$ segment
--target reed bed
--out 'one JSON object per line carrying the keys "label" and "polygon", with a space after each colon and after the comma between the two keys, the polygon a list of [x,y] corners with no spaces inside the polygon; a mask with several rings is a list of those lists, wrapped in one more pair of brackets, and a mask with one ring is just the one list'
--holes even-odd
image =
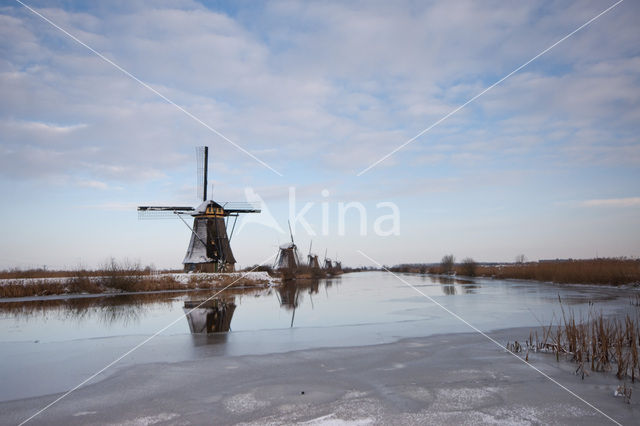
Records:
{"label": "reed bed", "polygon": [[[562,308],[562,321],[556,325],[551,324],[543,328],[541,339],[537,331],[530,333],[528,340],[521,344],[517,341],[507,344],[507,349],[516,353],[526,353],[525,358],[528,362],[529,352],[540,352],[553,354],[557,361],[567,359],[577,364],[575,372],[583,378],[593,372],[613,372],[618,379],[633,383],[640,375],[640,363],[638,354],[640,347],[640,321],[628,314],[624,319],[612,318],[607,318],[600,314],[595,315],[590,313],[586,321],[576,320],[574,313],[565,314]],[[630,402],[632,388],[625,385],[619,388],[620,395]]]}
{"label": "reed bed", "polygon": [[[37,270],[5,272],[4,276],[11,276],[15,278],[5,279],[0,285],[0,298],[8,298],[86,293],[91,294],[121,292],[135,292],[207,289],[223,288],[232,283],[236,286],[255,287],[267,284],[267,280],[243,278],[235,274],[216,274],[212,276],[205,274],[195,274],[186,282],[178,281],[171,273],[163,274],[152,271],[149,267],[143,268],[140,264],[126,260],[119,262],[111,257],[100,269],[91,271],[81,268],[74,271],[51,271]],[[48,276],[37,278],[31,278],[38,274]]]}
{"label": "reed bed", "polygon": [[60,281],[38,280],[26,284],[19,280],[10,281],[0,286],[0,298],[29,297],[68,294],[95,294],[111,292],[133,292],[190,289],[190,287],[178,282],[170,276],[140,279],[123,277],[116,280],[109,277],[90,278],[86,277],[75,277],[64,279]]}
{"label": "reed bed", "polygon": [[181,270],[165,270],[159,271],[151,266],[141,266],[139,262],[130,261],[126,259],[119,261],[112,258],[96,269],[87,269],[81,266],[74,269],[54,270],[43,268],[33,268],[27,269],[13,268],[0,270],[0,279],[7,280],[16,279],[33,279],[56,278],[64,278],[73,277],[80,272],[85,276],[90,277],[99,277],[114,273],[122,275],[152,275],[184,272]]}
{"label": "reed bed", "polygon": [[42,296],[68,294],[92,294],[122,292],[130,293],[154,291],[185,290],[221,289],[233,283],[233,287],[261,287],[267,284],[268,280],[258,280],[231,275],[227,276],[207,277],[193,276],[185,283],[179,281],[170,275],[144,277],[129,276],[109,277],[72,277],[61,281],[39,280],[25,284],[19,280],[11,281],[0,286],[0,298],[8,298]]}
{"label": "reed bed", "polygon": [[68,292],[66,282],[54,282],[43,280],[38,280],[33,282],[28,285],[24,285],[22,281],[16,280],[14,281],[10,281],[0,286],[0,297],[5,298],[19,297],[40,296],[64,294]]}
{"label": "reed bed", "polygon": [[594,259],[520,263],[497,266],[486,266],[478,265],[476,271],[477,275],[505,279],[522,279],[563,283],[588,284],[603,284],[616,285],[640,283],[640,260],[623,258],[601,258]]}

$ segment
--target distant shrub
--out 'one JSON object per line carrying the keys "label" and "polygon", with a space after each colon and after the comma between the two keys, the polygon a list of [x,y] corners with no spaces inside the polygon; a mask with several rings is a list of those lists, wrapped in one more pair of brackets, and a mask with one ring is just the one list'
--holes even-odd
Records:
{"label": "distant shrub", "polygon": [[446,274],[451,274],[454,272],[455,258],[453,254],[448,254],[450,255],[445,255],[442,259],[440,263],[440,272]]}
{"label": "distant shrub", "polygon": [[90,279],[90,277],[84,276],[78,276],[67,279],[67,292],[72,293],[92,293],[90,294],[100,293],[104,291],[104,289]]}
{"label": "distant shrub", "polygon": [[247,267],[242,270],[244,272],[254,271],[255,272],[271,272],[273,268],[269,265],[256,265],[258,264],[251,266]]}
{"label": "distant shrub", "polygon": [[477,264],[472,258],[468,257],[464,259],[463,260],[459,268],[459,273],[462,275],[469,276],[471,277],[476,276],[477,270]]}
{"label": "distant shrub", "polygon": [[135,289],[140,286],[139,285],[145,272],[139,262],[132,262],[126,259],[121,263],[117,262],[115,258],[111,258],[102,266],[102,276],[100,281],[103,286],[124,291],[140,291]]}

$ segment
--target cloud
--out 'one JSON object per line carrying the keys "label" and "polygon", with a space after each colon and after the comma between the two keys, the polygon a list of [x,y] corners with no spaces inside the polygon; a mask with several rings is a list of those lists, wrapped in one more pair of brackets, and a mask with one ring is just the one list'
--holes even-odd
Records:
{"label": "cloud", "polygon": [[75,183],[81,187],[92,188],[96,189],[105,190],[109,188],[108,184],[104,182],[92,180],[81,180]]}
{"label": "cloud", "polygon": [[594,199],[583,201],[582,204],[583,206],[592,207],[631,207],[640,206],[640,197],[628,197],[624,198],[598,199]]}
{"label": "cloud", "polygon": [[[111,7],[95,6],[76,12],[63,3],[42,9],[43,13],[266,162],[288,174],[329,169],[338,174],[352,175],[381,157],[603,9],[598,1],[547,5],[463,2],[442,2],[392,6],[383,2],[348,4],[340,2],[304,3],[276,1],[234,14],[207,8],[196,2],[186,1],[177,3],[135,2]],[[0,106],[0,169],[5,178],[89,177],[97,181],[140,182],[157,180],[184,170],[194,145],[214,146],[214,161],[226,164],[251,164],[241,172],[248,180],[254,179],[261,166],[76,43],[20,7],[2,9],[0,88],[4,96]],[[640,156],[637,138],[640,58],[634,21],[639,7],[626,2],[378,166],[382,170],[421,173],[425,165],[448,165],[455,168],[521,161],[537,164],[550,159],[565,164],[639,164]]]}
{"label": "cloud", "polygon": [[[408,202],[402,218],[416,223],[415,239],[435,241],[432,247],[469,243],[468,235],[459,239],[460,222],[473,227],[481,255],[495,237],[482,231],[493,223],[505,231],[505,245],[522,245],[522,229],[551,229],[546,218],[558,229],[579,229],[590,209],[571,210],[571,223],[562,222],[563,206],[554,205],[555,200],[576,199],[576,194],[606,194],[611,187],[633,195],[639,177],[640,153],[640,54],[638,40],[639,2],[625,2],[452,116],[359,179],[356,174],[612,4],[601,0],[526,2],[484,1],[427,2],[341,1],[309,2],[278,0],[248,5],[222,2],[170,1],[83,2],[53,0],[33,3],[46,16],[284,174],[279,177],[16,3],[0,7],[0,185],[5,199],[32,212],[22,193],[53,206],[75,198],[94,208],[134,211],[136,204],[195,203],[193,146],[210,145],[211,180],[216,200],[241,200],[244,187],[251,187],[272,206],[276,218],[284,214],[289,185],[296,186],[299,200],[322,202],[321,189],[330,189],[330,200],[377,202],[392,199]],[[591,229],[579,235],[540,233],[541,247],[565,245],[597,234]],[[487,222],[481,212],[494,205],[505,206],[505,223]],[[620,243],[629,232],[608,232],[612,247],[637,248],[637,242]],[[424,221],[419,215],[427,206],[446,209]],[[404,239],[401,246],[423,254],[425,248]],[[584,206],[629,204],[588,200]],[[609,220],[611,226],[636,229],[627,222]],[[131,237],[108,229],[113,241]],[[560,214],[544,214],[544,206],[555,206]],[[390,263],[402,253],[388,252]],[[529,219],[541,227],[522,226]],[[260,246],[251,238],[250,250]],[[67,233],[52,241],[66,241]]]}

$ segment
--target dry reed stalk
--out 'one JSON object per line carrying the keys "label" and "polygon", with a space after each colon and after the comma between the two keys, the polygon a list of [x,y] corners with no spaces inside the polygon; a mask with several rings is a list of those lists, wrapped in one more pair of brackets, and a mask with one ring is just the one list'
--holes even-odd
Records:
{"label": "dry reed stalk", "polygon": [[478,266],[476,275],[500,278],[510,278],[543,281],[550,281],[560,283],[573,283],[604,284],[619,285],[640,282],[640,259],[612,258],[598,259],[573,260],[550,262],[537,262],[521,263],[497,266]]}
{"label": "dry reed stalk", "polygon": [[516,342],[508,347],[515,352],[526,352],[526,361],[531,350],[552,352],[559,362],[561,357],[569,359],[577,364],[575,372],[583,377],[588,374],[586,366],[590,366],[590,370],[596,372],[614,370],[617,378],[623,381],[630,377],[632,384],[640,370],[640,362],[638,353],[640,348],[640,317],[635,319],[628,315],[622,321],[617,319],[607,319],[601,312],[597,315],[590,313],[587,321],[577,320],[573,312],[566,312],[562,307],[562,318],[559,325],[553,327],[553,322],[547,327],[542,327],[543,335],[540,341],[536,330],[535,335],[531,332],[524,346]]}

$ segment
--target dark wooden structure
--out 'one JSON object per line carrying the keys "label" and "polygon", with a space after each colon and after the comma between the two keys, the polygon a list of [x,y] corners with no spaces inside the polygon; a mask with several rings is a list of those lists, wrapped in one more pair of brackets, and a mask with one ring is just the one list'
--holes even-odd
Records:
{"label": "dark wooden structure", "polygon": [[[236,260],[231,249],[230,243],[238,216],[243,213],[260,213],[260,207],[247,203],[220,203],[207,199],[208,171],[208,147],[197,147],[198,175],[198,194],[202,201],[198,207],[170,206],[142,206],[138,207],[139,218],[154,218],[179,217],[191,231],[191,237],[183,263],[186,272],[215,272],[234,271]],[[189,215],[193,217],[193,226],[189,226],[182,215]],[[233,220],[231,231],[227,234],[227,228],[231,219]]]}

